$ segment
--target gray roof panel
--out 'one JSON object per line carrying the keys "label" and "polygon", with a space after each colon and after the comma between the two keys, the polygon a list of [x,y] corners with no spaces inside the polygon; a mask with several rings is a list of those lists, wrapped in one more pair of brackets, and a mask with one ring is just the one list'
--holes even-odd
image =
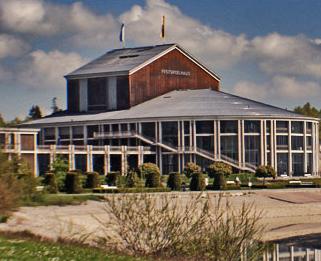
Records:
{"label": "gray roof panel", "polygon": [[78,76],[93,74],[106,74],[111,73],[115,74],[124,72],[128,72],[152,58],[172,47],[177,44],[165,44],[163,45],[149,46],[143,47],[131,48],[115,49],[106,53],[98,58],[70,73],[65,76],[66,78],[70,78]]}
{"label": "gray roof panel", "polygon": [[145,102],[135,106],[127,110],[106,112],[94,114],[78,115],[71,115],[56,117],[49,117],[26,123],[26,125],[32,126],[61,123],[80,122],[102,121],[125,120],[141,120],[153,118],[167,118],[192,117],[242,117],[257,118],[261,117],[290,118],[305,118],[303,116],[290,111],[269,105],[226,93],[207,89],[201,89],[199,90],[183,90],[173,91]]}

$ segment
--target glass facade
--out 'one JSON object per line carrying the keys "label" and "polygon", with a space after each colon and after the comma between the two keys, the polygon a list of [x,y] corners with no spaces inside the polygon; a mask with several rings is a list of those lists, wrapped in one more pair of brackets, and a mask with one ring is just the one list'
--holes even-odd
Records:
{"label": "glass facade", "polygon": [[238,133],[238,121],[220,121],[220,132],[223,133]]}
{"label": "glass facade", "polygon": [[260,164],[260,136],[245,136],[245,160],[246,162],[256,166]]}
{"label": "glass facade", "polygon": [[292,156],[292,175],[295,176],[300,176],[304,175],[304,154],[302,153],[293,153]]}
{"label": "glass facade", "polygon": [[170,146],[178,146],[178,122],[162,122],[161,127],[162,125],[162,141],[164,144],[168,144]]}
{"label": "glass facade", "polygon": [[221,136],[221,154],[226,156],[232,159],[237,160],[238,160],[238,136]]}
{"label": "glass facade", "polygon": [[284,175],[282,174],[288,175],[288,153],[277,153],[277,171],[278,175]]}

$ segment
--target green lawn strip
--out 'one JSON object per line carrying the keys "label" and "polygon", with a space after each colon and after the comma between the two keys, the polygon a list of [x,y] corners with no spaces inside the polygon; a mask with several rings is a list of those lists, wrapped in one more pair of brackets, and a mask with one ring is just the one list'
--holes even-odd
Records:
{"label": "green lawn strip", "polygon": [[75,246],[75,245],[36,241],[31,239],[25,239],[8,237],[0,235],[0,260],[31,260],[35,261],[40,260],[56,260],[54,261],[67,260],[81,261],[85,260],[88,261],[93,260],[97,261],[101,260],[120,261],[142,261],[147,259],[130,257],[126,256],[122,256],[114,254],[108,254],[101,250],[95,248],[91,248],[86,246]]}
{"label": "green lawn strip", "polygon": [[89,200],[93,200],[98,201],[102,200],[104,198],[100,195],[86,194],[73,195],[65,194],[42,194],[38,196],[37,196],[31,200],[25,201],[23,201],[21,205],[24,206],[45,206],[56,205],[60,206],[71,205],[78,205]]}

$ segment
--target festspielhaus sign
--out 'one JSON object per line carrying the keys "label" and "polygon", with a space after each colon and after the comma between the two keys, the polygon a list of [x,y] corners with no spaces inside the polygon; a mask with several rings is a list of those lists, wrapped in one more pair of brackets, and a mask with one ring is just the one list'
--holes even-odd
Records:
{"label": "festspielhaus sign", "polygon": [[174,70],[166,69],[162,69],[161,72],[162,74],[173,75],[185,76],[189,76],[192,74],[188,71],[184,71]]}

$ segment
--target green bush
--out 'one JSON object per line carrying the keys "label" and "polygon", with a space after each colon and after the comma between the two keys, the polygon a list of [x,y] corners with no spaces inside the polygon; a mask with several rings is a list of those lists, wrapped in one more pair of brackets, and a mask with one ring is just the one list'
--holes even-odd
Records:
{"label": "green bush", "polygon": [[191,178],[192,174],[195,173],[201,172],[201,167],[198,165],[192,162],[188,162],[185,166],[184,169],[184,174],[189,178]]}
{"label": "green bush", "polygon": [[118,188],[122,188],[126,187],[126,176],[124,176],[119,174],[117,177],[116,181],[116,185]]}
{"label": "green bush", "polygon": [[139,186],[140,184],[140,180],[136,172],[132,170],[130,170],[127,175],[126,178],[126,187],[129,188],[134,188]]}
{"label": "green bush", "polygon": [[142,179],[145,179],[145,186],[151,188],[161,187],[160,175],[160,171],[157,165],[152,163],[143,163],[139,168],[139,174]]}
{"label": "green bush", "polygon": [[216,162],[208,166],[208,169],[207,169],[209,177],[214,178],[217,176],[215,175],[224,175],[226,177],[232,174],[232,167],[229,165],[223,162]]}
{"label": "green bush", "polygon": [[232,174],[227,177],[227,180],[234,181],[235,181],[237,177],[238,177],[240,181],[242,184],[246,184],[250,181],[252,182],[256,182],[257,180],[257,178],[254,173],[239,173],[237,174]]}
{"label": "green bush", "polygon": [[100,182],[99,173],[95,172],[87,172],[86,175],[86,179],[85,188],[95,188],[100,186]]}
{"label": "green bush", "polygon": [[218,173],[219,174],[215,174],[214,178],[213,187],[215,190],[224,190],[226,187],[225,177],[223,173]]}
{"label": "green bush", "polygon": [[276,177],[276,173],[272,166],[268,165],[264,166],[265,165],[261,165],[257,167],[255,174],[256,177],[263,178],[263,184],[265,184],[265,178],[272,177],[274,179]]}
{"label": "green bush", "polygon": [[56,177],[54,173],[46,173],[46,176],[45,174],[43,182],[45,186],[45,190],[50,193],[54,194],[58,192],[58,186],[56,181]]}
{"label": "green bush", "polygon": [[116,186],[117,178],[119,175],[120,177],[120,173],[118,172],[111,172],[107,174],[106,177],[106,181],[107,185],[112,186]]}
{"label": "green bush", "polygon": [[167,187],[171,189],[171,190],[180,191],[181,189],[182,180],[181,179],[181,174],[179,173],[170,173],[168,177],[167,183]]}
{"label": "green bush", "polygon": [[191,178],[190,185],[190,190],[193,191],[202,191],[206,189],[205,180],[204,175],[203,174],[199,172],[194,172],[196,173],[193,173]]}
{"label": "green bush", "polygon": [[69,194],[77,193],[81,193],[82,189],[80,177],[79,173],[75,172],[69,172],[66,174],[65,181],[65,187],[66,193],[71,193]]}

